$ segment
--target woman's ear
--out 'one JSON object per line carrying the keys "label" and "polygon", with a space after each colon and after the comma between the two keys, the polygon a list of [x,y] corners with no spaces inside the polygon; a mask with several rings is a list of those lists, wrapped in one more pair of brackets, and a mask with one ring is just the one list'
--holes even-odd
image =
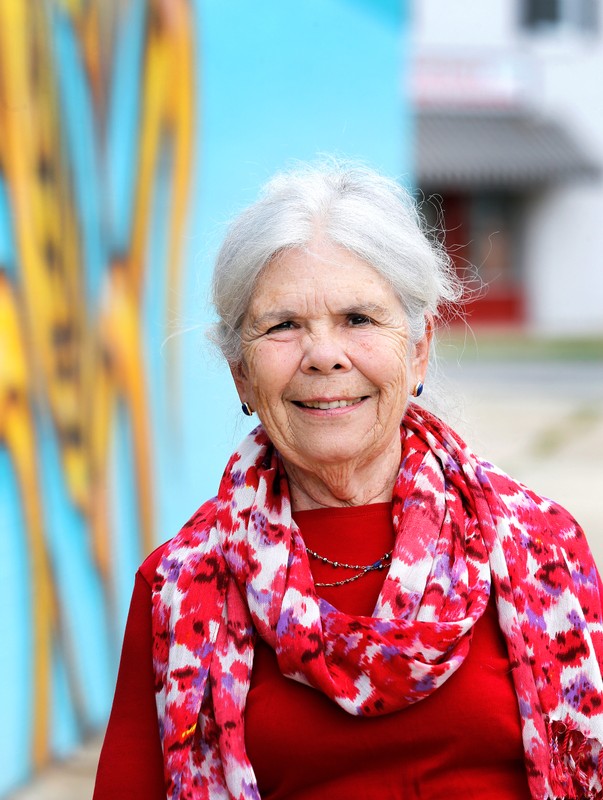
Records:
{"label": "woman's ear", "polygon": [[249,392],[249,382],[246,368],[243,362],[238,362],[229,364],[230,369],[241,403],[250,401]]}
{"label": "woman's ear", "polygon": [[425,330],[424,334],[421,338],[414,346],[414,352],[412,360],[412,377],[414,381],[419,381],[424,382],[429,360],[430,348],[433,335],[433,319],[432,315],[426,315],[425,320]]}

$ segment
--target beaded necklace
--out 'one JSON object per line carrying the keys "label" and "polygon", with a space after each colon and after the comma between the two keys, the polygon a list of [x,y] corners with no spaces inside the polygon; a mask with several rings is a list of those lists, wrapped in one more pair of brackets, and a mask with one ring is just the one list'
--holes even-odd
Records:
{"label": "beaded necklace", "polygon": [[342,580],[331,582],[315,582],[315,587],[332,587],[344,585],[355,581],[372,571],[385,569],[391,565],[391,558],[393,549],[386,553],[379,559],[373,563],[368,565],[349,564],[341,561],[331,560],[326,557],[319,554],[306,545],[306,550],[309,555],[318,560],[335,568],[339,568],[351,570],[356,570],[357,574]]}

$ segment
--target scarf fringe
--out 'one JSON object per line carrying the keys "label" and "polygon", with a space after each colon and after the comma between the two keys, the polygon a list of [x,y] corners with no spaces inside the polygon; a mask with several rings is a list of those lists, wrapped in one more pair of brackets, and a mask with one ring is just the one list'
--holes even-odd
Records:
{"label": "scarf fringe", "polygon": [[572,720],[567,717],[565,721],[557,720],[547,721],[547,731],[551,749],[551,762],[550,781],[555,800],[603,800],[603,748],[598,740],[584,735]]}

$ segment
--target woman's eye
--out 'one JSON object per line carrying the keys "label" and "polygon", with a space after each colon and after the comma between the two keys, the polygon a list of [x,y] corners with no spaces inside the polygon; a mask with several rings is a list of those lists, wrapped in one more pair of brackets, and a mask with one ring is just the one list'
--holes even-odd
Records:
{"label": "woman's eye", "polygon": [[349,321],[351,325],[356,326],[368,325],[371,323],[371,319],[368,316],[359,314],[349,315]]}
{"label": "woman's eye", "polygon": [[276,325],[272,326],[268,329],[267,333],[290,330],[294,327],[294,323],[289,320],[283,322]]}

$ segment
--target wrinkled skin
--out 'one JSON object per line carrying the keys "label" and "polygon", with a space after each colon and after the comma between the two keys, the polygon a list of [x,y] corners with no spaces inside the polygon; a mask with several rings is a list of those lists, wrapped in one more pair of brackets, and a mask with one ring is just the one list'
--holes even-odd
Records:
{"label": "wrinkled skin", "polygon": [[[399,425],[414,385],[426,375],[432,325],[417,344],[410,341],[403,306],[386,280],[370,266],[342,247],[323,241],[314,241],[308,247],[285,251],[268,264],[257,281],[242,328],[242,362],[231,367],[240,398],[252,405],[283,459],[289,480],[295,510],[327,506],[364,504],[390,500],[400,461]],[[331,403],[344,401],[338,408],[316,408],[317,403]]]}

